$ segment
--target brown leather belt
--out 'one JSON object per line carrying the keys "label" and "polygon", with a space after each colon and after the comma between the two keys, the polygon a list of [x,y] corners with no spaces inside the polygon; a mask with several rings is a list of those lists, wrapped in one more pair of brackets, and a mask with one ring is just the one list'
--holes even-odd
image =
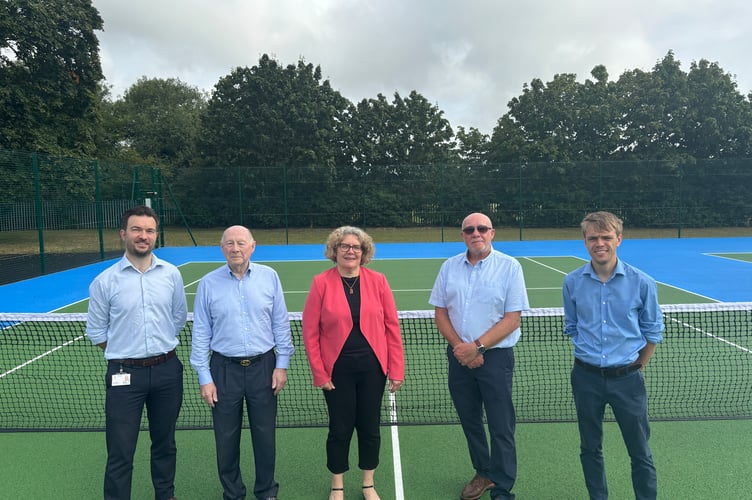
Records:
{"label": "brown leather belt", "polygon": [[126,359],[115,359],[109,361],[127,366],[148,367],[160,364],[176,356],[176,350],[174,349],[167,353],[156,356],[146,358]]}

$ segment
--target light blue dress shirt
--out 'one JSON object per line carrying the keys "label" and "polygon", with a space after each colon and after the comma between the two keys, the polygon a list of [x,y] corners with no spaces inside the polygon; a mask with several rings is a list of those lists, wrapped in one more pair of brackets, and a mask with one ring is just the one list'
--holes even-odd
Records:
{"label": "light blue dress shirt", "polygon": [[572,339],[575,349],[574,356],[586,363],[600,367],[617,367],[632,364],[637,360],[640,351],[648,342],[656,344],[662,341],[664,327],[662,313],[658,302],[656,281],[637,268],[618,260],[614,273],[605,283],[601,281],[590,262],[568,274],[563,282],[563,301],[565,317],[565,334]]}
{"label": "light blue dress shirt", "polygon": [[152,255],[151,266],[143,273],[136,269],[125,256],[98,275],[89,286],[89,301],[86,331],[92,343],[96,345],[106,342],[105,359],[145,358],[160,355],[175,349],[179,342],[177,336],[185,324],[187,316],[187,308],[182,277],[175,266]]}
{"label": "light blue dress shirt", "polygon": [[288,368],[290,359],[294,352],[288,313],[285,302],[281,282],[276,272],[270,267],[250,262],[249,268],[240,281],[226,264],[204,276],[199,283],[194,305],[194,321],[192,333],[192,349],[190,361],[198,376],[200,385],[213,382],[209,364],[210,355],[212,351],[228,357],[251,357],[265,353],[276,346],[276,368]]}
{"label": "light blue dress shirt", "polygon": [[[517,260],[496,250],[492,251],[486,258],[473,265],[468,261],[466,252],[450,258],[443,263],[433,287],[429,303],[436,307],[446,308],[453,327],[464,342],[472,342],[501,320],[507,312],[517,312],[529,309],[529,305],[524,278],[521,266]],[[515,346],[521,335],[521,329],[517,328],[499,343],[486,348],[503,348]]]}

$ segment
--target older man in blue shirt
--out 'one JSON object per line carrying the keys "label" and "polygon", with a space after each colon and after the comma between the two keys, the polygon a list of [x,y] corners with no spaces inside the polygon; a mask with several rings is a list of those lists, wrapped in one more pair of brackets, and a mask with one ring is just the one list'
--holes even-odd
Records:
{"label": "older man in blue shirt", "polygon": [[202,399],[212,408],[219,478],[223,486],[225,500],[246,498],[246,488],[242,480],[240,466],[240,439],[243,420],[243,401],[248,410],[255,463],[254,495],[259,499],[276,499],[279,487],[274,477],[276,453],[275,431],[278,395],[287,382],[287,368],[294,352],[288,314],[279,277],[271,267],[249,262],[256,244],[250,231],[242,226],[232,226],[224,231],[221,241],[221,248],[228,264],[207,274],[199,283],[194,306],[191,363],[198,375]]}
{"label": "older man in blue shirt", "polygon": [[655,499],[657,495],[657,475],[648,441],[650,434],[647,397],[643,373],[662,337],[664,326],[657,295],[657,284],[650,276],[618,259],[617,248],[622,240],[623,221],[610,212],[595,212],[586,216],[581,224],[585,244],[592,260],[566,276],[563,285],[563,301],[565,316],[565,334],[571,338],[574,345],[575,362],[571,374],[571,382],[577,414],[581,443],[580,457],[587,489],[592,500],[604,500],[609,497],[602,449],[603,433],[602,423],[606,404],[611,406],[631,459],[632,480],[635,498],[639,500]]}
{"label": "older man in blue shirt", "polygon": [[108,362],[106,380],[106,427],[107,461],[104,486],[104,499],[130,499],[134,456],[144,405],[147,409],[151,442],[151,464],[152,480],[157,500],[173,499],[176,468],[175,428],[182,402],[183,388],[183,366],[176,355],[177,337],[186,322],[187,310],[182,278],[177,268],[153,255],[157,235],[158,217],[148,206],[137,206],[123,213],[120,235],[125,247],[124,257],[97,276],[90,285],[87,324],[87,333],[92,343],[101,347]]}
{"label": "older man in blue shirt", "polygon": [[[475,500],[490,489],[491,499],[514,498],[512,488],[516,479],[517,468],[515,438],[516,418],[512,398],[514,360],[513,347],[520,338],[521,312],[529,308],[523,273],[519,261],[492,248],[492,241],[495,233],[489,217],[481,213],[472,213],[463,220],[461,234],[468,250],[445,261],[435,282],[429,301],[435,308],[435,321],[438,329],[448,342],[448,382],[451,396],[466,438],[475,475],[460,494],[462,500]],[[483,419],[485,409],[490,437],[490,450]]]}

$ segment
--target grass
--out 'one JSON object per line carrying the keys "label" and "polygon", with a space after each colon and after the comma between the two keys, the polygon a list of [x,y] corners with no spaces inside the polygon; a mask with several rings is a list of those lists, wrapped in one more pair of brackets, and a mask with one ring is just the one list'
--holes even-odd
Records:
{"label": "grass", "polygon": [[[376,242],[443,242],[461,241],[459,228],[425,227],[404,228],[365,228]],[[71,229],[67,230],[45,230],[43,236],[44,250],[48,253],[98,252],[100,247],[98,230]],[[253,229],[254,238],[262,245],[293,244],[315,244],[324,242],[332,228]],[[567,240],[580,238],[579,228],[536,228],[524,229],[509,227],[498,227],[494,238],[498,241],[513,241],[522,239],[531,241],[544,240]],[[192,229],[190,233],[184,227],[172,226],[164,228],[164,246],[194,246],[209,246],[217,246],[224,228],[204,228]],[[39,232],[35,230],[25,231],[0,231],[0,255],[29,254],[40,253]],[[682,229],[681,238],[712,237],[752,237],[752,227],[733,228],[694,228]],[[653,229],[638,228],[634,229],[626,228],[624,236],[628,239],[646,239],[677,238],[677,228]],[[108,229],[103,232],[104,251],[123,249],[116,229]]]}

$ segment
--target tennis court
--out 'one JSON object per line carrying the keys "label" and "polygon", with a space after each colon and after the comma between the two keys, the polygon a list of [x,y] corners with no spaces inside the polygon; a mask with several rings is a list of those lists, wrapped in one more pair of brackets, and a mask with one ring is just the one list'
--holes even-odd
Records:
{"label": "tennis court", "polygon": [[[734,238],[715,240],[654,240],[624,241],[619,256],[653,275],[659,282],[659,297],[667,318],[667,338],[647,372],[653,419],[722,418],[752,416],[752,403],[745,400],[749,391],[750,308],[699,313],[689,306],[673,310],[669,304],[696,304],[750,300],[752,238]],[[539,309],[523,320],[523,339],[516,350],[517,364],[515,379],[516,402],[521,425],[518,431],[520,470],[517,493],[528,498],[584,498],[577,455],[578,449],[568,378],[572,348],[561,334],[561,312],[552,310],[561,306],[561,283],[565,274],[585,262],[587,255],[581,241],[553,242],[497,242],[495,247],[521,260],[532,307]],[[73,317],[62,327],[55,322],[60,338],[36,332],[39,342],[27,341],[10,356],[7,346],[17,323],[5,324],[0,355],[0,394],[13,405],[3,405],[0,414],[3,429],[14,428],[13,419],[39,419],[48,428],[96,428],[102,424],[102,355],[82,336],[83,316]],[[384,422],[446,424],[455,418],[446,387],[444,345],[429,314],[409,314],[404,311],[426,310],[432,283],[444,258],[463,250],[461,244],[377,244],[377,255],[370,267],[387,274],[402,316],[407,360],[406,384],[392,402],[385,398]],[[458,425],[384,426],[382,464],[377,477],[382,498],[454,498],[471,473],[461,432]],[[327,498],[328,478],[323,459],[324,427],[313,427],[327,422],[322,397],[312,388],[301,343],[280,403],[279,478],[285,498]],[[36,312],[84,312],[87,283],[110,262],[0,288],[7,309],[31,313],[29,303],[36,303]],[[321,245],[259,247],[253,260],[271,265],[280,273],[290,312],[300,312],[313,275],[332,265],[323,259]],[[193,485],[195,474],[207,480],[198,490],[178,488],[180,498],[219,498],[210,431],[186,430],[180,433],[180,470],[194,471],[184,479]],[[190,308],[199,278],[223,262],[218,248],[165,248],[156,253],[181,267]],[[187,370],[185,401],[179,424],[188,429],[210,426],[210,411],[200,402],[195,376],[187,363],[189,338],[185,335],[181,355]],[[93,490],[78,498],[97,498],[103,464],[103,436],[99,433],[44,433],[66,442],[65,436],[78,436],[96,456],[83,459],[94,468]],[[616,474],[614,492],[631,493],[624,450],[609,452],[608,447],[621,447],[615,428],[606,444],[610,472]],[[45,410],[43,400],[59,403],[70,392],[76,395],[67,405]],[[134,476],[134,491],[148,492],[148,471],[145,477]],[[358,491],[358,474],[349,474],[348,491]],[[35,288],[36,302],[18,294],[23,289]],[[0,439],[12,445],[20,434],[1,433]],[[139,443],[140,455],[148,451],[147,435]],[[541,481],[539,466],[550,472],[549,481]],[[653,442],[661,474],[659,438]],[[689,422],[666,422],[666,426],[689,426]],[[553,466],[545,457],[565,463]],[[292,315],[294,329],[300,317]]]}

